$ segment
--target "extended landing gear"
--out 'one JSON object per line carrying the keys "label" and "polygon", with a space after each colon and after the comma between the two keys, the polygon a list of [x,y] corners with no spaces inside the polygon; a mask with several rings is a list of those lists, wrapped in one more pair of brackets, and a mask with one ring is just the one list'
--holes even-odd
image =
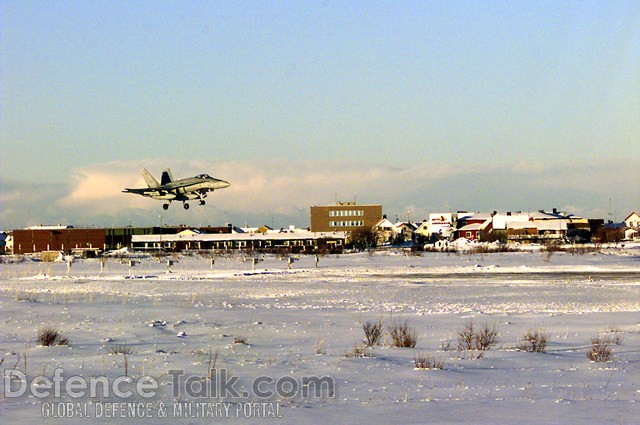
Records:
{"label": "extended landing gear", "polygon": [[[162,205],[164,210],[168,210],[171,203],[172,202],[168,202]],[[190,208],[190,205],[185,201],[183,201],[183,207],[186,211],[187,210]],[[205,203],[204,199],[200,199],[198,202],[199,205],[205,205]]]}

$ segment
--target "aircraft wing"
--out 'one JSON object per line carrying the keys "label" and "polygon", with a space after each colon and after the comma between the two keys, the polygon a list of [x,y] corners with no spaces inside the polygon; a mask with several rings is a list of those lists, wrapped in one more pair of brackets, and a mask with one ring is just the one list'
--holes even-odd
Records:
{"label": "aircraft wing", "polygon": [[133,193],[143,195],[147,195],[151,193],[149,192],[156,192],[158,191],[153,191],[149,189],[138,189],[127,188],[121,192],[128,193]]}
{"label": "aircraft wing", "polygon": [[156,188],[139,188],[141,189],[133,188],[127,188],[122,192],[127,193],[132,193],[141,195],[146,196],[161,196],[165,195],[169,192],[165,190],[159,190]]}

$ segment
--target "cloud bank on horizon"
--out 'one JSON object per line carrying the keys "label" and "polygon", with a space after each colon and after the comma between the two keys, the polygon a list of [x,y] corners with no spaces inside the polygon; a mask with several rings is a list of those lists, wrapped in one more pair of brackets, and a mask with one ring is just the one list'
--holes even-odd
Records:
{"label": "cloud bank on horizon", "polygon": [[[640,181],[640,169],[632,162],[593,161],[570,164],[525,162],[476,166],[416,163],[401,167],[378,164],[353,163],[345,160],[325,161],[254,160],[226,161],[216,159],[178,160],[153,159],[142,161],[116,161],[75,168],[67,184],[4,182],[0,197],[0,226],[8,229],[40,224],[69,224],[77,226],[147,226],[160,224],[213,225],[272,225],[282,227],[292,224],[302,227],[309,226],[309,206],[331,204],[338,200],[382,204],[384,213],[391,219],[420,221],[427,218],[429,213],[462,210],[468,211],[561,209],[591,218],[608,218],[610,197],[617,220],[639,207],[640,188],[627,182]],[[161,209],[162,202],[122,192],[125,187],[145,187],[139,171],[144,167],[158,177],[162,169],[170,167],[176,179],[206,173],[231,182],[230,188],[210,193],[205,208],[195,204],[186,212],[179,203],[173,203],[168,212]]]}

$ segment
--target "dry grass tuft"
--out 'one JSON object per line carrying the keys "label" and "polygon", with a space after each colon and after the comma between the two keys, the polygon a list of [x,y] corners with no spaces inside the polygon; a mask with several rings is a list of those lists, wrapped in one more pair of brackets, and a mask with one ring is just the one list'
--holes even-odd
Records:
{"label": "dry grass tuft", "polygon": [[414,364],[417,369],[427,369],[431,370],[436,369],[444,369],[445,361],[438,361],[429,354],[425,355],[421,353],[417,353],[419,354],[414,355]]}
{"label": "dry grass tuft", "polygon": [[594,362],[608,362],[613,360],[613,349],[611,348],[607,339],[600,336],[596,336],[591,339],[591,347],[586,354],[588,359]]}
{"label": "dry grass tuft", "polygon": [[368,321],[363,324],[363,330],[365,334],[365,340],[366,346],[371,347],[379,344],[381,339],[383,335],[383,323],[381,319],[374,323]]}
{"label": "dry grass tuft", "polygon": [[462,328],[457,332],[458,338],[457,345],[457,349],[461,351],[470,351],[474,350],[483,351],[487,350],[497,344],[498,340],[498,329],[495,324],[491,326],[485,323],[479,328],[477,328],[472,320],[468,320]]}
{"label": "dry grass tuft", "polygon": [[544,331],[541,329],[537,328],[529,330],[525,333],[518,348],[523,351],[530,352],[545,352],[547,343],[550,337],[550,333]]}
{"label": "dry grass tuft", "polygon": [[394,322],[389,326],[388,331],[391,337],[394,347],[405,348],[415,348],[417,341],[417,332],[413,329],[409,327],[407,321],[403,322],[404,323]]}
{"label": "dry grass tuft", "polygon": [[46,327],[38,331],[37,344],[43,346],[65,346],[69,344],[69,339],[60,332],[54,328],[50,327]]}

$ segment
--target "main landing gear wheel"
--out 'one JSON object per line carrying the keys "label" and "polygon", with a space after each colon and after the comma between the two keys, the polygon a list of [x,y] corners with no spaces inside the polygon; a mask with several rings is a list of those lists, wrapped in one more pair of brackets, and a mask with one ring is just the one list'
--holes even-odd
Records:
{"label": "main landing gear wheel", "polygon": [[183,206],[185,210],[188,210],[189,208],[189,204],[185,202],[184,204],[183,202]]}
{"label": "main landing gear wheel", "polygon": [[164,205],[163,203],[163,208],[164,210],[168,210],[170,204],[169,203],[165,203]]}
{"label": "main landing gear wheel", "polygon": [[204,206],[206,202],[205,201],[205,200],[200,200],[199,203],[199,205],[203,206],[203,204]]}

